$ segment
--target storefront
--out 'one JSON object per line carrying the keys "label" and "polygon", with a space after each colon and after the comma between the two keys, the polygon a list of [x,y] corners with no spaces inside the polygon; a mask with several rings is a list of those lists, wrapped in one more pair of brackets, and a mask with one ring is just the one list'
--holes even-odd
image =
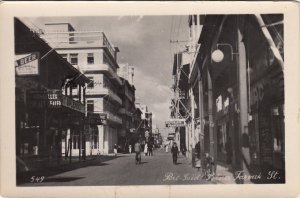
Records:
{"label": "storefront", "polygon": [[[62,140],[68,134],[82,136],[84,123],[83,122],[85,115],[85,86],[90,80],[82,74],[65,60],[33,32],[30,31],[17,17],[15,20],[15,38],[16,68],[15,82],[16,88],[15,92],[16,96],[16,151],[17,159],[21,159],[29,164],[31,163],[37,166],[48,166],[56,163],[60,163],[62,155]],[[70,146],[72,148],[72,139]],[[75,144],[77,147],[77,140]]]}
{"label": "storefront", "polygon": [[[251,161],[250,165],[252,173],[263,173],[264,180],[269,171],[278,171],[280,179],[275,181],[280,183],[285,181],[285,162],[284,149],[285,145],[284,108],[284,78],[283,71],[281,66],[275,57],[261,30],[259,25],[255,20],[255,18],[249,16],[246,21],[248,25],[245,31],[245,39],[246,47],[249,63],[249,77],[248,86],[250,87],[249,92],[249,139],[250,155]],[[279,46],[283,46],[283,25],[279,25],[270,29],[272,39],[279,50],[281,57],[283,57],[283,49]],[[283,15],[270,15],[264,16],[264,20],[269,21],[276,20],[274,21],[282,20]],[[255,45],[252,43],[260,43]],[[268,183],[273,181],[267,181]]]}
{"label": "storefront", "polygon": [[266,173],[266,172],[275,170],[280,172],[280,174],[283,182],[284,180],[285,159],[284,156],[284,139],[285,135],[284,124],[284,98],[283,79],[283,75],[278,66],[274,65],[265,72],[265,76],[252,83],[250,95],[251,95],[251,119],[249,123],[249,138],[252,170]]}

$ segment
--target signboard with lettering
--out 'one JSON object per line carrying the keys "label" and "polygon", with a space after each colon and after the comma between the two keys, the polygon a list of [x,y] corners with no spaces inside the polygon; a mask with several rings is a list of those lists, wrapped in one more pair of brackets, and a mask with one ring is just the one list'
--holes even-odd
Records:
{"label": "signboard with lettering", "polygon": [[24,54],[16,55],[15,67],[16,69],[16,75],[21,76],[34,75],[38,75],[39,73],[39,63],[40,55],[38,52],[34,52],[29,54]]}
{"label": "signboard with lettering", "polygon": [[30,91],[28,94],[28,107],[33,108],[60,108],[61,106],[61,94],[60,90],[49,90],[47,91]]}
{"label": "signboard with lettering", "polygon": [[64,95],[62,95],[61,90],[49,90],[45,91],[31,91],[28,93],[28,97],[27,104],[29,108],[49,108],[49,109],[65,107],[82,113],[85,113],[85,108],[84,104],[83,104],[78,101],[76,101],[69,97]]}
{"label": "signboard with lettering", "polygon": [[185,119],[173,119],[165,122],[167,128],[168,127],[184,127],[185,125]]}

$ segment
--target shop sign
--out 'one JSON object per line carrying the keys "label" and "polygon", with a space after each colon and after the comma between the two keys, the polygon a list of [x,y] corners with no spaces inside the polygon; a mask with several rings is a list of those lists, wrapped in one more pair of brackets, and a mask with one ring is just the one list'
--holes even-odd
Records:
{"label": "shop sign", "polygon": [[173,119],[169,121],[166,121],[165,123],[167,128],[168,127],[184,127],[185,125],[185,119]]}
{"label": "shop sign", "polygon": [[37,75],[39,74],[39,62],[40,56],[38,52],[34,52],[29,54],[24,54],[16,55],[16,59],[15,63],[16,73],[18,76]]}
{"label": "shop sign", "polygon": [[63,95],[61,97],[61,105],[68,108],[72,109],[76,111],[78,111],[82,113],[85,113],[85,106],[81,103],[77,101],[73,100],[73,99]]}
{"label": "shop sign", "polygon": [[255,105],[262,101],[264,97],[265,92],[264,91],[265,85],[265,81],[261,81],[254,85],[252,89],[251,88],[250,101],[251,106],[254,105]]}
{"label": "shop sign", "polygon": [[61,95],[60,91],[58,90],[51,90],[49,91],[30,91],[28,97],[28,106],[32,108],[57,108],[61,107],[60,95]]}

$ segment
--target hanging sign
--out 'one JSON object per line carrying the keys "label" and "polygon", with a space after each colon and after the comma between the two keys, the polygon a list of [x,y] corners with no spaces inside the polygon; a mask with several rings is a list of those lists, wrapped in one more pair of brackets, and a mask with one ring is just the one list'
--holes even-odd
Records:
{"label": "hanging sign", "polygon": [[185,119],[172,119],[170,120],[165,122],[167,128],[168,127],[184,127],[185,125]]}
{"label": "hanging sign", "polygon": [[16,55],[15,67],[16,69],[16,75],[20,76],[35,75],[39,75],[39,63],[40,55],[38,52],[34,52],[29,54],[24,54]]}

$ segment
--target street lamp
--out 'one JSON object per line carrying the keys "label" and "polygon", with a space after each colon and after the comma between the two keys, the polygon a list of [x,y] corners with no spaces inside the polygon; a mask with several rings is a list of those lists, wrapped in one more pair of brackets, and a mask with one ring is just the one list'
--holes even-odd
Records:
{"label": "street lamp", "polygon": [[239,54],[235,52],[233,52],[233,50],[232,45],[227,43],[217,43],[216,46],[216,51],[215,49],[212,53],[211,51],[211,58],[214,62],[218,63],[222,61],[224,58],[224,54],[219,48],[219,46],[228,46],[230,48],[231,56],[231,60],[233,60],[233,55],[235,54]]}

